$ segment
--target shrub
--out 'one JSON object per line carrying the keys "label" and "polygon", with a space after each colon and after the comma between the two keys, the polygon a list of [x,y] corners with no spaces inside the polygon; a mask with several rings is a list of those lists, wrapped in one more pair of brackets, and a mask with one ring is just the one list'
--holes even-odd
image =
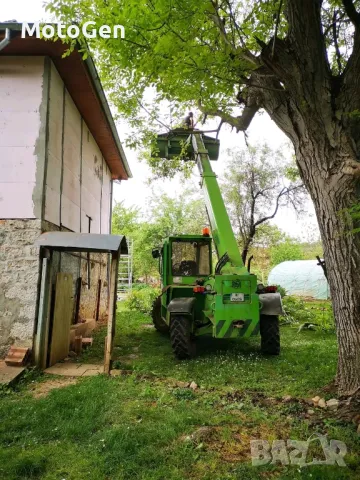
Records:
{"label": "shrub", "polygon": [[281,298],[285,297],[286,295],[286,289],[283,287],[279,285],[276,285],[277,289],[277,292],[280,294]]}
{"label": "shrub", "polygon": [[150,314],[152,307],[154,301],[160,293],[160,289],[155,288],[148,286],[145,288],[137,289],[133,289],[127,296],[125,300],[124,304],[127,309],[135,311],[139,311],[145,314]]}
{"label": "shrub", "polygon": [[285,296],[282,300],[284,310],[286,314],[283,318],[284,321],[292,323],[315,323],[315,317],[314,313],[309,310],[306,306],[306,304],[303,299],[293,296]]}
{"label": "shrub", "polygon": [[135,290],[137,291],[146,289],[151,288],[148,284],[144,283],[135,283],[132,285],[132,289],[133,291]]}
{"label": "shrub", "polygon": [[291,296],[286,296],[282,299],[284,311],[287,314],[280,319],[285,323],[292,323],[301,324],[308,323],[316,325],[325,330],[334,330],[334,318],[331,303],[327,301],[305,301],[299,297]]}

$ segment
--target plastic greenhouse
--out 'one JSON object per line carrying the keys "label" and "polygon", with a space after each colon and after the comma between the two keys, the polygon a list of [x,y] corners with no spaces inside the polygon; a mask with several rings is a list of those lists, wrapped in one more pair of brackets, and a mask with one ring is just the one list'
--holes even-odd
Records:
{"label": "plastic greenhouse", "polygon": [[279,285],[285,289],[287,294],[307,297],[311,297],[317,299],[326,299],[330,296],[328,283],[325,277],[322,269],[318,264],[317,260],[299,260],[295,261],[287,261],[277,265],[271,271],[268,278],[268,285]]}

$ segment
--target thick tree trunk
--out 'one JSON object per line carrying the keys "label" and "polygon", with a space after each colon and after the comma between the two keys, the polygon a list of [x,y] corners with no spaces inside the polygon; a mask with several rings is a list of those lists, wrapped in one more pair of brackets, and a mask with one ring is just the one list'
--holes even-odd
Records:
{"label": "thick tree trunk", "polygon": [[[359,199],[358,190],[358,181],[356,177],[345,172],[338,159],[343,159],[346,154],[340,147],[336,148],[328,146],[323,142],[319,142],[320,131],[316,141],[299,144],[296,153],[302,176],[314,203],[321,233],[334,313],[339,350],[336,381],[340,395],[350,396],[360,391],[360,235],[351,233],[352,224],[346,220],[349,215],[345,211]],[[333,171],[326,170],[323,165],[334,165]]]}

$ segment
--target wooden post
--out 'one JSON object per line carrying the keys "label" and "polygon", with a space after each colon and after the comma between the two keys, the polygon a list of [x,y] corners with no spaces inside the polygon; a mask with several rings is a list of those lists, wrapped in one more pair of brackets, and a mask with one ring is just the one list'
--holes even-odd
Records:
{"label": "wooden post", "polygon": [[34,352],[34,359],[35,365],[42,369],[46,368],[49,334],[50,309],[51,299],[51,279],[52,257],[51,253],[47,250],[43,251],[42,268],[39,305],[36,336]]}
{"label": "wooden post", "polygon": [[99,318],[99,314],[101,295],[101,290],[102,280],[100,279],[98,279],[97,292],[95,309],[95,313],[94,314],[96,322],[98,322]]}
{"label": "wooden post", "polygon": [[107,335],[105,350],[104,371],[105,374],[110,374],[113,346],[113,341],[115,333],[116,312],[117,300],[117,282],[118,270],[119,252],[117,252],[112,255],[110,275],[110,294],[108,310]]}

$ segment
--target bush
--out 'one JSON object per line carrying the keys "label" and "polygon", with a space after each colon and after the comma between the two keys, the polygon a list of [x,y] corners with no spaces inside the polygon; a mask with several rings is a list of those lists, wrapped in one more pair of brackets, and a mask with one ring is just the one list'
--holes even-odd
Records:
{"label": "bush", "polygon": [[325,330],[334,330],[334,318],[331,303],[327,301],[305,301],[299,297],[291,296],[286,296],[282,299],[284,311],[287,314],[280,319],[285,323],[290,323],[301,324],[308,323],[316,325]]}
{"label": "bush", "polygon": [[137,291],[146,289],[151,288],[147,283],[135,283],[132,285],[132,289],[133,291],[135,290]]}
{"label": "bush", "polygon": [[137,289],[133,289],[127,296],[124,303],[125,307],[130,310],[137,311],[141,312],[145,314],[150,314],[152,307],[154,301],[160,293],[160,289],[155,288],[148,286],[145,288]]}
{"label": "bush", "polygon": [[315,323],[316,318],[313,312],[308,309],[305,302],[301,298],[293,296],[285,296],[282,300],[284,310],[286,314],[283,318],[284,322],[297,323]]}
{"label": "bush", "polygon": [[277,289],[277,293],[279,293],[281,297],[281,298],[285,297],[287,293],[286,294],[286,289],[279,285],[276,285]]}

